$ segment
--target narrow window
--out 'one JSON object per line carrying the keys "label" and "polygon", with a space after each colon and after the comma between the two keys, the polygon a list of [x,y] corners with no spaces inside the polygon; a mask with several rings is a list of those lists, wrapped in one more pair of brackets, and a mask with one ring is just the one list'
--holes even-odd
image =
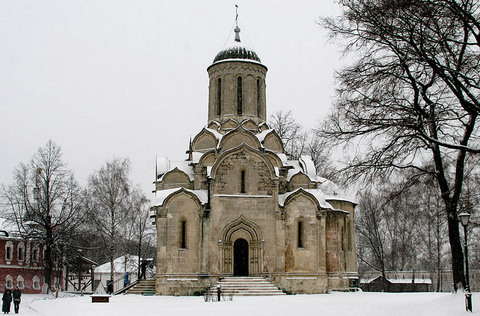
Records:
{"label": "narrow window", "polygon": [[38,276],[34,276],[33,281],[33,287],[35,290],[39,290],[40,288],[40,280]]}
{"label": "narrow window", "polygon": [[38,248],[34,248],[33,253],[33,260],[34,262],[38,262],[39,260],[39,250]]}
{"label": "narrow window", "polygon": [[222,79],[218,78],[217,89],[217,115],[220,116],[221,114],[221,80]]}
{"label": "narrow window", "polygon": [[24,287],[24,279],[20,274],[17,278],[17,286],[20,288],[18,289],[23,289]]}
{"label": "narrow window", "polygon": [[352,251],[352,236],[350,226],[348,222],[349,221],[345,221],[346,228],[347,242],[347,249],[348,251]]}
{"label": "narrow window", "polygon": [[304,246],[303,226],[303,221],[299,220],[298,223],[298,248],[303,248]]}
{"label": "narrow window", "polygon": [[186,221],[184,220],[182,220],[180,224],[180,248],[184,249],[188,248],[186,246]]}
{"label": "narrow window", "polygon": [[257,79],[257,116],[260,116],[261,104],[261,93],[260,89],[261,89],[260,83],[260,79]]}
{"label": "narrow window", "polygon": [[5,257],[7,261],[11,261],[12,259],[12,251],[13,247],[9,246],[7,246],[6,249],[6,257]]}
{"label": "narrow window", "polygon": [[24,259],[24,250],[23,246],[20,245],[18,248],[18,261],[23,261]]}
{"label": "narrow window", "polygon": [[243,108],[242,99],[242,79],[243,78],[239,77],[237,79],[237,114],[240,115],[242,114],[242,106]]}
{"label": "narrow window", "polygon": [[242,170],[241,173],[241,180],[240,178],[241,184],[241,188],[240,192],[242,193],[246,193],[246,174],[245,170]]}
{"label": "narrow window", "polygon": [[6,278],[6,288],[8,289],[12,289],[13,287],[13,278],[9,275],[7,275]]}

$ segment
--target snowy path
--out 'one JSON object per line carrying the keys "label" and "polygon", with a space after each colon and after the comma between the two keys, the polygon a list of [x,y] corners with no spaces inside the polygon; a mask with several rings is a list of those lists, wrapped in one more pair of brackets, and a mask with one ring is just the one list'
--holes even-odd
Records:
{"label": "snowy path", "polygon": [[285,315],[293,316],[308,315],[384,316],[409,316],[424,315],[445,316],[468,315],[480,315],[480,293],[475,293],[473,297],[474,314],[466,313],[464,309],[464,295],[460,293],[455,295],[448,293],[335,293],[322,295],[297,295],[277,297],[237,297],[232,301],[205,303],[202,297],[176,297],[123,295],[112,297],[109,303],[98,303],[92,304],[90,296],[53,299],[43,299],[37,295],[24,295],[19,315],[44,316],[108,316],[129,315],[156,316],[161,315],[190,316],[194,313],[199,316],[206,315],[212,316],[217,315],[239,316],[272,315],[278,316]]}

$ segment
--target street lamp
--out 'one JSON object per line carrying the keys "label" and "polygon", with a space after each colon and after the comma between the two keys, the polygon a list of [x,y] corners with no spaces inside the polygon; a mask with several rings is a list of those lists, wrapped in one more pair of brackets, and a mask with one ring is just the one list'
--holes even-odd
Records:
{"label": "street lamp", "polygon": [[465,254],[465,268],[466,288],[466,292],[465,296],[466,298],[465,302],[466,306],[466,310],[472,312],[472,304],[470,287],[469,282],[469,271],[468,258],[467,229],[468,223],[469,225],[470,214],[466,212],[463,212],[457,215],[457,216],[464,228],[465,246],[464,252]]}

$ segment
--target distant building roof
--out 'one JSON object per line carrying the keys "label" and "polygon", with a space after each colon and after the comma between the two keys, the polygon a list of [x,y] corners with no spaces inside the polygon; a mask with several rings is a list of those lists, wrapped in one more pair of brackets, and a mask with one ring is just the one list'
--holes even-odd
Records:
{"label": "distant building roof", "polygon": [[[114,259],[114,273],[136,272],[138,268],[138,256],[132,255],[127,255]],[[111,269],[110,262],[107,262],[94,269],[94,273],[110,273]]]}

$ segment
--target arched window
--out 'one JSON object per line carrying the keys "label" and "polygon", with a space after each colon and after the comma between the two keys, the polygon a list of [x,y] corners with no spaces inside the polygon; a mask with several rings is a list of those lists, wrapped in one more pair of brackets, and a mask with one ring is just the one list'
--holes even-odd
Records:
{"label": "arched window", "polygon": [[257,79],[257,116],[260,116],[261,104],[261,84],[260,79]]}
{"label": "arched window", "polygon": [[13,278],[9,275],[7,275],[5,281],[5,285],[7,289],[12,289],[13,287]]}
{"label": "arched window", "polygon": [[9,240],[6,244],[5,249],[5,258],[7,261],[11,261],[13,258],[13,243],[10,241]]}
{"label": "arched window", "polygon": [[246,193],[246,171],[244,170],[242,170],[240,174],[240,193]]}
{"label": "arched window", "polygon": [[19,289],[24,289],[25,285],[24,284],[24,279],[20,274],[17,278],[17,285]]}
{"label": "arched window", "polygon": [[238,77],[237,80],[237,114],[240,115],[242,114],[243,107],[242,89],[242,77]]}
{"label": "arched window", "polygon": [[297,239],[297,244],[298,248],[304,248],[304,229],[303,220],[301,219],[300,218],[298,222]]}
{"label": "arched window", "polygon": [[222,85],[221,80],[222,79],[218,78],[217,87],[217,115],[220,116],[221,114],[221,89]]}
{"label": "arched window", "polygon": [[18,246],[17,253],[17,257],[18,261],[24,261],[25,259],[25,245],[22,243],[21,242]]}
{"label": "arched window", "polygon": [[185,249],[187,248],[187,244],[186,237],[187,239],[186,232],[186,228],[187,223],[185,219],[182,219],[180,222],[180,241],[179,245],[181,249]]}
{"label": "arched window", "polygon": [[39,257],[40,251],[38,246],[35,246],[33,250],[33,252],[32,256],[33,262],[37,262],[39,261]]}
{"label": "arched window", "polygon": [[38,276],[34,276],[33,279],[33,287],[35,290],[39,290],[40,288],[40,280]]}

